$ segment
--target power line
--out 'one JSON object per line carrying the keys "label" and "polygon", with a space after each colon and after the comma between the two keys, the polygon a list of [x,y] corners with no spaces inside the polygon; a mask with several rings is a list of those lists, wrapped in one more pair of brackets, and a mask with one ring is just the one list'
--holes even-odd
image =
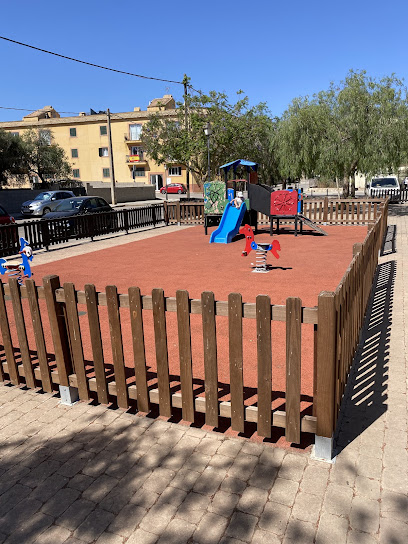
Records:
{"label": "power line", "polygon": [[[0,106],[0,109],[10,110],[19,111],[30,111],[32,112],[42,108],[29,108],[31,109],[26,108],[22,108],[8,107]],[[59,111],[59,113],[74,114],[78,114],[78,112],[71,112],[63,111]]]}
{"label": "power line", "polygon": [[90,66],[114,72],[135,77],[152,80],[171,83],[183,85],[183,82],[159,78],[137,74],[99,65],[67,56],[43,49],[36,47],[32,45],[23,43],[6,37],[0,36],[0,39],[26,47],[45,53],[76,62],[84,64]]}

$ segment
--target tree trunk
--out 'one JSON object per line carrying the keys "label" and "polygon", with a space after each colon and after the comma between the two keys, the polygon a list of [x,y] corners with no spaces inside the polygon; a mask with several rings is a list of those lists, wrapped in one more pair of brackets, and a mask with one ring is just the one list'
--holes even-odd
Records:
{"label": "tree trunk", "polygon": [[348,198],[350,193],[350,190],[349,177],[346,173],[343,178],[343,193],[342,197],[344,198]]}
{"label": "tree trunk", "polygon": [[353,175],[351,180],[350,189],[350,194],[351,198],[355,198],[355,175]]}

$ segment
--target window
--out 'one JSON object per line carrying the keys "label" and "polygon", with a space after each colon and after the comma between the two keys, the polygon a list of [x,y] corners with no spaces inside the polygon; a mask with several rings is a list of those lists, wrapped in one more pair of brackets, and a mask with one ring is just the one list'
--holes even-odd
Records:
{"label": "window", "polygon": [[129,125],[129,139],[135,141],[140,140],[141,136],[142,126],[141,124],[133,124]]}
{"label": "window", "polygon": [[15,137],[18,137],[19,136],[19,132],[11,132],[11,135]]}
{"label": "window", "polygon": [[51,143],[51,131],[47,130],[40,130],[40,137],[45,144],[50,145]]}
{"label": "window", "polygon": [[78,149],[71,149],[71,157],[74,158],[78,158]]}
{"label": "window", "polygon": [[108,155],[108,148],[106,147],[103,147],[99,148],[99,156],[102,157],[107,157]]}
{"label": "window", "polygon": [[71,128],[69,129],[70,133],[70,137],[76,137],[77,135],[76,128]]}
{"label": "window", "polygon": [[80,170],[78,169],[73,169],[73,177],[76,178],[80,178]]}
{"label": "window", "polygon": [[107,135],[107,126],[100,126],[100,134],[101,136],[106,135]]}
{"label": "window", "polygon": [[103,177],[106,178],[110,178],[110,169],[108,168],[103,168]]}
{"label": "window", "polygon": [[181,167],[169,167],[168,171],[168,175],[171,176],[181,176]]}
{"label": "window", "polygon": [[138,177],[144,177],[145,175],[145,168],[141,167],[133,167],[133,178]]}

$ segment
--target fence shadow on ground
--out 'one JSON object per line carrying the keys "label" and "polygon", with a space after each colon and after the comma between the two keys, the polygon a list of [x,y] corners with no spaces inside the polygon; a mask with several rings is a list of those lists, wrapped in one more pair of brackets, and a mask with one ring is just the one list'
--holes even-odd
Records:
{"label": "fence shadow on ground", "polygon": [[396,225],[388,225],[387,230],[381,250],[381,256],[385,256],[396,253],[396,235],[397,229]]}
{"label": "fence shadow on ground", "polygon": [[394,286],[396,271],[396,261],[389,261],[378,266],[359,344],[343,399],[335,437],[334,454],[338,455],[345,447],[355,439],[387,410],[387,403],[386,382],[388,374],[390,333],[392,322],[391,318],[394,292]]}
{"label": "fence shadow on ground", "polygon": [[408,205],[402,203],[396,204],[392,204],[390,203],[388,210],[388,215],[391,217],[399,217],[404,216],[408,214]]}
{"label": "fence shadow on ground", "polygon": [[[257,485],[268,492],[273,487],[277,476],[285,478],[287,467],[281,465],[281,456],[267,455],[261,457],[239,452],[246,442],[241,440],[223,445],[225,438],[219,435],[210,440],[205,432],[144,417],[124,413],[120,409],[92,406],[84,401],[72,407],[58,406],[56,397],[11,386],[4,386],[12,394],[29,395],[30,410],[24,413],[14,409],[22,406],[21,402],[5,401],[0,426],[4,438],[0,444],[0,512],[1,534],[8,538],[7,544],[40,541],[44,535],[45,541],[61,542],[70,536],[79,541],[93,542],[103,535],[109,542],[116,534],[126,539],[139,527],[148,533],[139,533],[139,539],[150,537],[152,542],[160,536],[164,542],[190,542],[195,528],[204,514],[212,511],[218,512],[221,525],[219,537],[240,535],[250,542],[254,529],[253,525],[244,523],[236,503],[247,487]],[[278,521],[278,515],[269,509],[260,517],[264,528]],[[259,497],[253,496],[253,502],[263,504],[265,491],[259,489]],[[233,494],[227,502],[219,502],[225,492]],[[47,532],[55,529],[54,538]]]}

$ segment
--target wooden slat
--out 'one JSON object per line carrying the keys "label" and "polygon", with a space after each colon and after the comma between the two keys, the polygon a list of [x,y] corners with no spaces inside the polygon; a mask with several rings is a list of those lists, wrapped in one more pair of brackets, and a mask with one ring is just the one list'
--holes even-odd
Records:
{"label": "wooden slat", "polygon": [[118,295],[116,286],[106,286],[106,294],[108,313],[111,341],[113,361],[115,379],[117,390],[117,400],[119,408],[128,409],[129,405],[128,391],[127,390],[125,369],[123,347],[119,306]]}
{"label": "wooden slat", "polygon": [[271,306],[269,296],[263,295],[258,295],[256,299],[257,319],[257,352],[258,374],[258,422],[257,429],[258,435],[265,437],[271,437],[271,420],[272,376],[272,356],[271,333]]}
{"label": "wooden slat", "polygon": [[[3,282],[0,279],[0,326],[7,364],[9,377],[13,385],[19,385],[20,381],[20,377],[18,373],[14,352],[10,330],[8,315],[5,299],[4,286]],[[3,368],[0,368],[0,380],[4,382],[4,377]]]}
{"label": "wooden slat", "polygon": [[238,293],[231,293],[228,298],[229,308],[229,354],[230,376],[231,404],[231,426],[234,431],[244,432],[244,406],[243,383],[243,335],[242,312],[242,295]]}
{"label": "wooden slat", "polygon": [[56,302],[55,291],[60,288],[60,284],[59,277],[55,275],[51,275],[43,278],[44,293],[47,306],[49,320],[59,377],[60,385],[65,386],[69,386],[68,376],[73,373],[72,367],[72,363],[67,330],[65,310],[61,303]]}
{"label": "wooden slat", "polygon": [[143,412],[149,412],[150,408],[149,403],[145,350],[142,309],[142,303],[140,291],[139,287],[132,287],[128,289],[129,299],[129,306],[132,335],[134,362],[136,387],[137,391],[137,401],[138,409]]}
{"label": "wooden slat", "polygon": [[193,391],[192,368],[191,335],[190,317],[189,296],[188,291],[178,290],[176,294],[177,306],[178,338],[179,344],[180,376],[182,399],[182,416],[184,421],[194,421],[194,400]]}
{"label": "wooden slat", "polygon": [[152,293],[153,311],[153,317],[155,338],[157,375],[159,394],[159,405],[160,415],[167,417],[171,417],[171,404],[169,378],[168,352],[164,294],[163,289],[153,289]]}
{"label": "wooden slat", "polygon": [[217,356],[216,330],[215,309],[215,302],[213,292],[203,292],[201,296],[203,333],[204,358],[205,376],[205,395],[206,411],[205,416],[206,424],[214,427],[218,427],[218,379]]}
{"label": "wooden slat", "polygon": [[27,387],[33,389],[36,387],[29,349],[25,322],[21,299],[20,296],[20,287],[17,278],[10,278],[9,280],[10,294],[12,302],[15,323],[23,367],[24,367],[26,383]]}
{"label": "wooden slat", "polygon": [[103,348],[101,336],[99,315],[96,289],[94,285],[86,284],[84,293],[87,310],[88,322],[89,327],[93,358],[96,383],[96,388],[98,401],[103,404],[108,404],[108,392],[105,369],[104,363]]}
{"label": "wooden slat", "polygon": [[287,316],[286,327],[286,426],[285,437],[288,442],[299,444],[300,440],[300,398],[301,376],[301,299],[294,297],[289,297],[286,301]]}
{"label": "wooden slat", "polygon": [[67,318],[70,336],[74,370],[78,381],[78,392],[80,400],[89,400],[89,391],[87,381],[84,358],[81,332],[78,313],[76,296],[74,284],[72,283],[64,283],[65,298],[66,302]]}
{"label": "wooden slat", "polygon": [[53,389],[52,387],[50,367],[49,367],[46,347],[38,298],[37,289],[34,280],[28,278],[25,283],[25,287],[27,291],[29,305],[34,335],[37,351],[37,357],[39,362],[40,374],[40,378],[42,383],[42,387],[45,392],[51,393]]}

